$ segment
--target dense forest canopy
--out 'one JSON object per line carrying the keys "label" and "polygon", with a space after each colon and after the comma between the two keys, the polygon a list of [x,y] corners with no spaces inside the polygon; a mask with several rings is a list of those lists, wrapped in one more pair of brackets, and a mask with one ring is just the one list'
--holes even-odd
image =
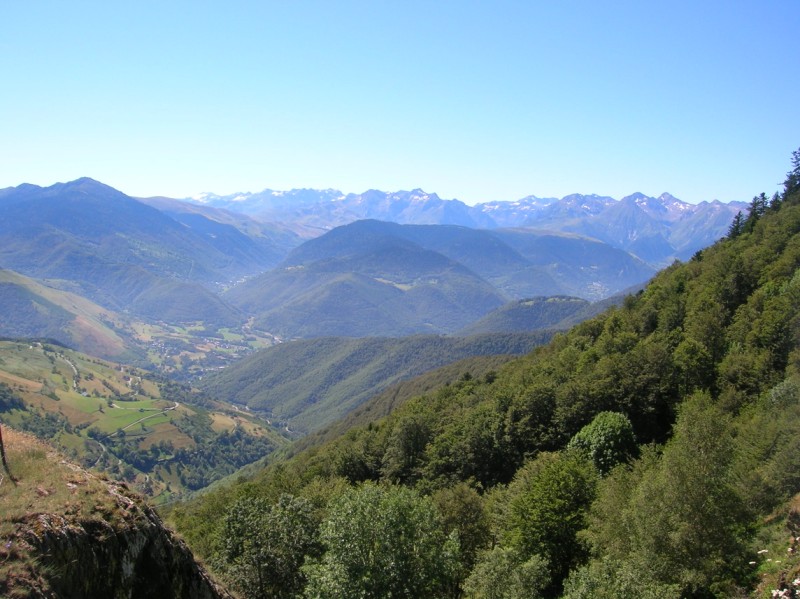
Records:
{"label": "dense forest canopy", "polygon": [[[747,214],[737,217],[725,239],[658,274],[645,290],[493,373],[476,378],[466,373],[458,381],[406,402],[388,416],[270,466],[255,476],[175,508],[171,517],[192,545],[218,574],[246,597],[456,597],[497,598],[539,597],[598,598],[769,596],[772,589],[794,597],[798,591],[800,512],[800,155],[795,151],[782,194],[755,197]],[[232,550],[230,540],[235,529],[237,544]]]}

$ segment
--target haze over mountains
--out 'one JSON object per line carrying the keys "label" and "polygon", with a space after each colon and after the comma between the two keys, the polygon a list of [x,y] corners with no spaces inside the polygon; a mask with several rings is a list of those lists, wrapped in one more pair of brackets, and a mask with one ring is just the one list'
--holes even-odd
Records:
{"label": "haze over mountains", "polygon": [[[748,214],[715,233],[726,239],[659,273],[642,293],[625,297],[624,306],[590,318],[654,276],[658,256],[673,258],[680,235],[692,240],[692,226],[721,216],[688,208],[673,199],[635,196],[614,203],[595,196],[538,202],[550,216],[536,225],[476,228],[455,224],[407,224],[365,217],[312,235],[308,221],[272,223],[221,208],[162,198],[136,200],[88,178],[43,189],[31,185],[0,192],[5,218],[0,227],[0,333],[16,338],[0,346],[0,396],[3,421],[57,443],[83,465],[101,467],[161,501],[173,502],[201,489],[215,506],[206,517],[178,508],[175,522],[226,577],[231,557],[218,552],[219,520],[235,512],[226,493],[255,473],[250,485],[260,489],[282,476],[261,468],[267,455],[303,494],[313,484],[330,507],[342,486],[370,481],[426,486],[438,496],[458,490],[482,502],[477,488],[516,494],[527,464],[565,464],[574,459],[593,469],[593,454],[557,453],[611,409],[629,426],[630,444],[663,442],[666,456],[683,437],[667,438],[676,413],[681,427],[684,395],[691,411],[717,392],[720,406],[758,406],[745,398],[773,388],[791,361],[790,331],[796,331],[796,204],[756,197]],[[555,582],[548,596],[557,596],[573,562],[554,552],[544,564]],[[597,483],[600,471],[588,470],[568,496]],[[700,422],[723,422],[721,407],[714,413],[695,412]],[[600,227],[601,217],[610,219],[592,237],[569,230]],[[80,353],[38,337],[52,337],[90,353]],[[289,439],[307,435],[306,444],[283,450]],[[429,205],[444,220],[452,204]],[[462,570],[477,572],[477,552]],[[587,511],[595,495],[586,495],[578,509]],[[778,402],[770,402],[769,421],[776,420]],[[130,356],[148,369],[121,363]],[[394,219],[410,218],[411,211],[398,211]]]}
{"label": "haze over mountains", "polygon": [[[297,190],[228,196],[205,195],[190,202],[166,198],[135,199],[90,178],[44,187],[26,184],[0,191],[0,267],[32,278],[32,282],[6,275],[1,299],[10,311],[44,283],[49,289],[75,293],[114,313],[165,323],[201,322],[208,331],[250,323],[261,330],[285,339],[335,335],[354,336],[455,333],[509,302],[532,297],[563,295],[597,301],[643,283],[663,264],[690,255],[725,234],[732,217],[745,205],[714,202],[691,205],[664,194],[655,199],[637,193],[619,201],[596,195],[572,195],[561,199],[528,197],[515,202],[497,202],[470,206],[420,191],[388,193],[377,191],[346,195],[334,190]],[[46,299],[37,300],[24,329],[70,342],[76,338],[76,317],[69,301],[54,301],[53,290]],[[19,334],[20,327],[5,323],[0,334]],[[119,320],[113,313],[94,330]],[[72,328],[73,332],[54,336],[53,332]],[[110,342],[97,339],[97,348]]]}
{"label": "haze over mountains", "polygon": [[656,266],[663,266],[675,259],[687,259],[696,251],[714,242],[723,234],[736,212],[746,209],[746,203],[734,202],[727,204],[717,201],[688,204],[666,193],[654,198],[637,192],[618,201],[608,196],[573,194],[560,199],[530,196],[514,201],[481,203],[471,207],[457,200],[443,200],[436,194],[420,190],[389,192],[370,190],[360,194],[344,194],[336,190],[297,189],[288,191],[267,191],[226,195],[202,194],[186,200],[198,204],[246,214],[258,220],[291,223],[313,229],[328,229],[362,219],[374,219],[406,224],[438,224],[459,225],[474,228],[504,228],[527,227],[572,233],[595,238],[627,251]]}

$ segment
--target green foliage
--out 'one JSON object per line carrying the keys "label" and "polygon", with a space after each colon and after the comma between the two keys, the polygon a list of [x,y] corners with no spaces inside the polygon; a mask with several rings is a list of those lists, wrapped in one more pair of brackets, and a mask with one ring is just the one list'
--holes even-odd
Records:
{"label": "green foliage", "polygon": [[780,383],[763,395],[759,402],[749,407],[735,421],[735,444],[732,449],[735,453],[734,482],[738,493],[759,513],[769,513],[788,500],[800,489],[800,384],[795,376]]}
{"label": "green foliage", "polygon": [[68,421],[60,414],[49,412],[41,413],[36,410],[26,410],[17,425],[22,430],[29,432],[42,439],[51,440],[68,426]]}
{"label": "green foliage", "polygon": [[312,447],[316,447],[340,437],[350,430],[366,427],[389,414],[414,398],[431,394],[437,390],[455,383],[466,372],[472,373],[473,377],[489,382],[495,378],[497,369],[514,358],[509,355],[477,356],[457,361],[424,374],[415,378],[397,383],[384,391],[368,400],[360,406],[340,419],[327,426],[296,441],[292,444],[287,453],[293,455]]}
{"label": "green foliage", "polygon": [[264,598],[287,599],[298,597],[305,585],[305,578],[301,569],[306,557],[318,554],[317,535],[318,523],[315,518],[311,504],[305,499],[283,494],[274,506],[264,499],[244,497],[232,504],[225,514],[220,552],[214,557],[217,567],[230,582],[232,586],[246,598]]}
{"label": "green foliage", "polygon": [[488,546],[491,540],[491,532],[488,512],[483,499],[476,490],[465,483],[460,483],[455,486],[439,490],[431,496],[440,513],[445,533],[449,535],[455,534],[460,548],[461,566],[465,572],[469,572],[474,565],[478,552]]}
{"label": "green foliage", "polygon": [[503,537],[506,545],[517,550],[523,559],[538,555],[548,563],[553,581],[557,586],[569,570],[582,562],[588,554],[585,544],[578,538],[578,534],[586,525],[586,515],[595,495],[599,477],[592,463],[579,452],[544,453],[520,469],[509,488],[508,512]]}
{"label": "green foliage", "polygon": [[426,463],[425,477],[438,486],[448,486],[459,481],[471,481],[486,487],[509,480],[515,467],[514,462],[507,459],[510,452],[504,432],[504,423],[503,414],[493,402],[482,402],[469,411],[469,417],[450,420],[445,428],[426,447]]}
{"label": "green foliage", "polygon": [[539,556],[535,555],[524,561],[516,550],[495,547],[482,555],[480,560],[464,584],[464,596],[469,599],[539,599],[547,596],[543,593],[551,580],[547,562]]}
{"label": "green foliage", "polygon": [[733,238],[737,237],[745,231],[745,218],[740,210],[735,216],[728,230],[728,237]]}
{"label": "green foliage", "polygon": [[[313,596],[346,596],[360,567],[349,562],[361,540],[383,538],[363,522],[381,523],[383,516],[355,501],[360,489],[345,492],[346,502],[335,499],[344,480],[402,484],[429,495],[441,512],[437,548],[446,532],[461,543],[460,563],[449,569],[449,582],[424,595],[458,594],[457,583],[474,596],[512,596],[521,577],[530,575],[530,589],[540,589],[536,573],[546,563],[549,579],[540,592],[551,598],[563,590],[566,597],[741,597],[755,582],[752,560],[755,530],[800,490],[800,401],[800,192],[795,190],[769,202],[759,195],[748,228],[706,249],[692,261],[667,267],[642,291],[616,307],[557,336],[549,343],[487,375],[451,378],[449,383],[394,406],[390,398],[372,413],[384,417],[367,423],[367,415],[352,428],[336,428],[231,493],[250,487],[271,496],[290,481],[301,493],[313,487],[321,510],[330,509],[328,552],[311,568]],[[374,506],[383,502],[379,494],[396,492],[368,483]],[[344,504],[355,507],[344,517]]]}
{"label": "green foliage", "polygon": [[[252,435],[239,428],[231,432],[225,431],[216,435],[210,427],[201,433],[196,433],[200,443],[190,450],[180,449],[174,453],[173,461],[181,465],[181,482],[190,490],[201,489],[246,465],[256,461],[272,452],[276,447],[275,440],[267,436]],[[180,421],[176,421],[176,425],[180,427]]]}
{"label": "green foliage", "polygon": [[384,597],[411,598],[444,596],[456,569],[458,546],[445,537],[436,509],[431,500],[404,488],[368,484],[349,491],[333,502],[321,529],[321,538],[326,550],[321,560],[304,568],[309,580],[305,596],[311,598],[353,599],[359,597]]}
{"label": "green foliage", "polygon": [[705,394],[699,394],[682,404],[674,435],[660,456],[652,452],[646,453],[631,472],[619,467],[601,486],[598,500],[595,504],[588,536],[596,553],[641,573],[644,579],[667,585],[677,585],[683,593],[696,594],[720,585],[719,592],[731,592],[723,585],[739,582],[746,562],[745,543],[746,525],[751,516],[744,498],[733,483],[734,457],[731,418]]}
{"label": "green foliage", "polygon": [[381,473],[383,477],[390,481],[409,484],[419,479],[421,475],[420,467],[425,450],[432,436],[428,423],[423,419],[413,414],[401,419],[393,429],[383,453]]}
{"label": "green foliage", "polygon": [[596,561],[573,571],[565,582],[562,599],[678,599],[682,596],[678,585],[661,583],[648,577],[645,572],[634,567],[629,562],[617,563],[606,559]]}
{"label": "green foliage", "polygon": [[4,383],[0,383],[0,413],[12,410],[25,410],[25,405],[21,398],[15,394],[13,392],[9,386]]}
{"label": "green foliage", "polygon": [[551,335],[543,333],[486,334],[463,338],[422,335],[397,339],[371,337],[358,339],[340,338],[324,338],[283,343],[261,351],[203,379],[202,386],[209,394],[273,414],[277,418],[290,421],[292,430],[307,432],[340,418],[391,385],[468,357],[502,354],[523,354],[548,340]]}
{"label": "green foliage", "polygon": [[633,456],[636,451],[636,446],[633,428],[629,420],[624,414],[613,412],[601,412],[587,425],[578,432],[569,442],[568,447],[583,450],[588,454],[595,466],[602,474],[606,474],[615,466]]}

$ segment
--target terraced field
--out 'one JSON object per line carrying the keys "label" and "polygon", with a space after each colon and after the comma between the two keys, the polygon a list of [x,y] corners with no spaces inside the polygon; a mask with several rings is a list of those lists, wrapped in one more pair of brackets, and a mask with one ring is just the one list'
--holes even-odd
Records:
{"label": "terraced field", "polygon": [[[0,341],[0,390],[17,401],[0,402],[0,421],[18,429],[29,431],[52,442],[87,466],[100,468],[127,479],[145,493],[164,500],[204,486],[284,444],[285,440],[267,421],[173,383],[168,384],[148,371],[91,357],[54,344]],[[193,461],[208,462],[211,466],[197,468]]]}

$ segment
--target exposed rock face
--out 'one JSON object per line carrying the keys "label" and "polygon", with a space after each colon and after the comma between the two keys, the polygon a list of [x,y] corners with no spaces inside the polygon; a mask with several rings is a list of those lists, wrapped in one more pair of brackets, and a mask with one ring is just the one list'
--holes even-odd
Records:
{"label": "exposed rock face", "polygon": [[27,545],[43,567],[31,590],[31,597],[110,598],[172,598],[213,599],[229,596],[217,587],[195,560],[188,548],[167,529],[153,509],[118,493],[117,497],[123,512],[123,521],[112,523],[105,519],[71,522],[62,515],[46,514],[33,515],[20,531],[18,541],[22,546]]}
{"label": "exposed rock face", "polygon": [[17,482],[0,475],[0,597],[60,598],[79,599],[99,598],[120,599],[230,599],[230,595],[216,585],[194,558],[187,546],[165,527],[155,510],[122,483],[113,482],[70,463],[51,448],[27,435],[6,429],[9,434],[9,462],[17,471]]}

